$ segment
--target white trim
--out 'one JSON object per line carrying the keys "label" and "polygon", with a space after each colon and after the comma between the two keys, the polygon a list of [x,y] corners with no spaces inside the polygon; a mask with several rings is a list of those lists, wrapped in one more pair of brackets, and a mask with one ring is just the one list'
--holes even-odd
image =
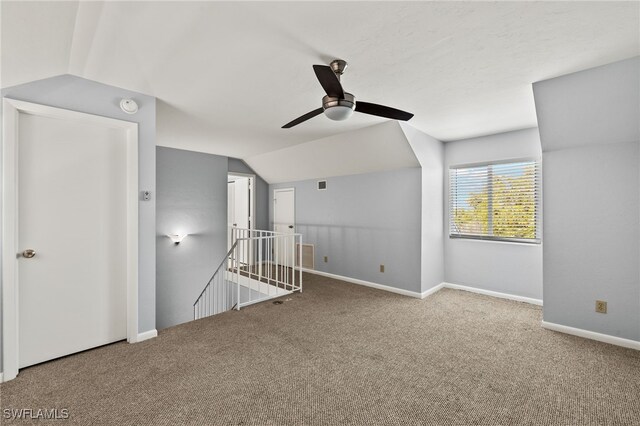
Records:
{"label": "white trim", "polygon": [[374,288],[416,298],[423,299],[437,292],[443,288],[447,288],[465,291],[500,298],[542,306],[543,302],[542,300],[492,291],[445,282],[443,282],[421,293],[402,289],[349,277],[334,274],[320,271],[301,268],[303,272],[311,273],[352,283]]}
{"label": "white trim", "polygon": [[[292,291],[281,288],[246,276],[232,271],[227,270],[225,273],[225,280],[237,283],[241,286],[258,292],[262,294],[270,295],[272,290],[275,292],[274,298],[293,293]],[[241,306],[246,302],[241,302]]]}
{"label": "white trim", "polygon": [[3,374],[4,373],[0,372],[0,383],[3,383]]}
{"label": "white trim", "polygon": [[276,192],[281,192],[292,191],[294,195],[294,229],[293,233],[297,232],[296,231],[296,222],[295,193],[295,187],[290,187],[288,188],[277,188],[273,190],[273,222],[274,220],[273,226],[273,230],[275,233],[275,228],[276,206]]}
{"label": "white trim", "polygon": [[378,289],[394,293],[412,297],[422,299],[435,292],[440,289],[439,285],[423,293],[416,292],[397,288],[367,281],[320,271],[316,270],[311,270],[304,268],[296,268],[298,269],[302,269],[303,272],[319,275],[356,284]]}
{"label": "white trim", "polygon": [[521,296],[504,293],[488,290],[467,286],[445,282],[444,284],[444,288],[448,288],[458,290],[466,291],[479,294],[500,298],[542,306],[544,302],[540,299],[537,299]]}
{"label": "white trim", "polygon": [[135,338],[133,339],[128,339],[129,343],[137,343],[157,337],[157,329],[153,329],[148,331],[136,334]]}
{"label": "white trim", "polygon": [[[239,177],[244,177],[249,178],[249,190],[251,195],[250,199],[249,214],[249,225],[248,229],[252,230],[257,228],[255,223],[256,219],[255,215],[256,193],[256,175],[252,174],[236,172],[228,172],[228,176]],[[228,215],[228,207],[227,209],[227,217]]]}
{"label": "white trim", "polygon": [[640,341],[636,341],[586,330],[558,324],[544,321],[542,321],[541,324],[543,328],[553,331],[559,332],[606,343],[631,349],[640,350]]}
{"label": "white trim", "polygon": [[80,121],[125,130],[127,138],[127,287],[127,338],[129,342],[137,341],[138,317],[138,160],[138,124],[120,120],[27,102],[7,98],[3,98],[2,125],[3,123],[2,144],[3,155],[2,162],[2,262],[3,266],[2,277],[2,344],[3,376],[7,381],[17,377],[19,364],[18,349],[19,345],[18,326],[18,269],[17,265],[18,221],[17,213],[18,203],[18,161],[17,154],[19,113],[27,113],[44,117]]}
{"label": "white trim", "polygon": [[446,286],[444,282],[441,283],[421,293],[420,298],[423,299],[437,292]]}
{"label": "white trim", "polygon": [[228,176],[245,177],[256,177],[256,175],[252,173],[244,173],[240,172],[228,171]]}

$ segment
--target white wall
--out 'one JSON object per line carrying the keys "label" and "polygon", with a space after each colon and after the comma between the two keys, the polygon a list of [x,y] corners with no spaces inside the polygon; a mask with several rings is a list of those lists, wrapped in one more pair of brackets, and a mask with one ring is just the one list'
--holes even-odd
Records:
{"label": "white wall", "polygon": [[421,166],[421,291],[424,292],[444,282],[443,222],[444,194],[443,188],[444,182],[444,148],[443,143],[405,123],[399,123]]}
{"label": "white wall", "polygon": [[[407,168],[396,170],[326,178],[327,190],[317,190],[317,179],[270,185],[269,216],[273,224],[273,190],[280,188],[295,188],[295,218],[296,232],[301,233],[304,243],[315,244],[315,270],[389,286],[417,293],[421,292],[420,254],[421,250],[421,172],[419,168]],[[379,269],[380,264],[385,265],[385,272],[381,273]],[[324,263],[324,256],[328,256],[328,262]]]}
{"label": "white wall", "polygon": [[[193,320],[193,304],[224,257],[227,249],[227,197],[228,163],[227,157],[157,146],[157,231],[156,254],[157,261],[156,322],[158,330]],[[179,244],[174,244],[166,234],[190,234]]]}
{"label": "white wall", "polygon": [[[630,59],[533,84],[543,150],[544,260],[544,321],[628,339],[640,342],[640,159],[640,57]],[[595,312],[595,300],[608,301],[608,313],[604,315]]]}
{"label": "white wall", "polygon": [[542,299],[542,245],[465,239],[449,239],[449,185],[448,170],[450,166],[510,159],[541,158],[540,141],[537,128],[533,128],[476,138],[444,143],[444,158],[445,187],[444,196],[444,278],[446,282],[536,299]]}

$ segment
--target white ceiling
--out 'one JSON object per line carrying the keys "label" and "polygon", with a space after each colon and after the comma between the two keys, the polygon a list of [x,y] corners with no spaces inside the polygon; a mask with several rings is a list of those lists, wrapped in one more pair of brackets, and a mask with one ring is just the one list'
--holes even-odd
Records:
{"label": "white ceiling", "polygon": [[359,99],[379,103],[414,112],[411,125],[443,141],[536,126],[531,83],[640,54],[638,2],[283,2],[248,2],[226,3],[198,2],[114,2],[14,3],[2,1],[2,87],[9,86],[65,72],[158,97],[158,144],[167,146],[246,158],[386,121],[380,118],[356,114],[347,122],[333,122],[321,116],[287,131],[279,127],[296,117],[320,106],[322,92],[310,65],[328,62],[336,56],[350,62],[342,84]]}
{"label": "white ceiling", "polygon": [[405,134],[396,121],[389,120],[376,125],[300,144],[286,148],[253,156],[246,159],[247,164],[269,183],[277,183],[375,172],[421,166],[408,142]]}

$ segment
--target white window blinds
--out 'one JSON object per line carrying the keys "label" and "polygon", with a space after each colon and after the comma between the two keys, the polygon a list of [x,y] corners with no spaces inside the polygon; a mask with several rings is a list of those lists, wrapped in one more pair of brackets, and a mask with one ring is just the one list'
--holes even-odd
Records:
{"label": "white window blinds", "polygon": [[515,162],[450,167],[450,183],[449,214],[450,236],[454,238],[474,238],[539,243],[540,239],[539,234],[540,212],[540,163],[536,161],[519,161]]}

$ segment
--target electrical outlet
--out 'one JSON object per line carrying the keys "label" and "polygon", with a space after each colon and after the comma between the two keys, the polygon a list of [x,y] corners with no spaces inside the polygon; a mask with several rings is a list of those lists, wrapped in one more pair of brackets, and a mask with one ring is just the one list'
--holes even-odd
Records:
{"label": "electrical outlet", "polygon": [[324,263],[328,263],[328,256],[324,256]]}
{"label": "electrical outlet", "polygon": [[595,312],[605,314],[607,313],[607,302],[605,301],[596,300]]}
{"label": "electrical outlet", "polygon": [[380,266],[380,272],[383,273],[385,272],[385,267],[382,263]]}

